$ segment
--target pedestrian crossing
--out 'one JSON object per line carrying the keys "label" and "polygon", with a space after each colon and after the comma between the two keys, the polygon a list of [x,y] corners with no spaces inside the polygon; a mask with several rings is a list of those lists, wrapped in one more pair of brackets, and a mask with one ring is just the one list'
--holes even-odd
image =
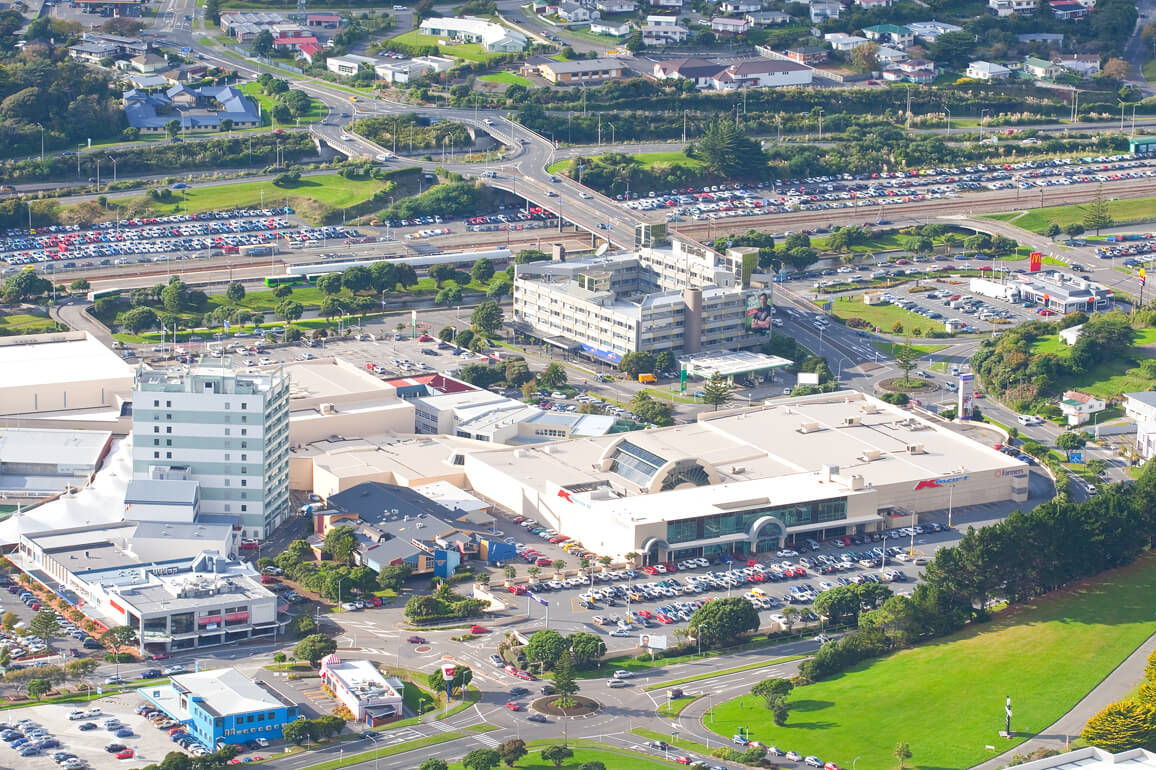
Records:
{"label": "pedestrian crossing", "polygon": [[427,724],[433,727],[437,730],[444,732],[451,732],[455,729],[447,725],[442,721],[434,721]]}
{"label": "pedestrian crossing", "polygon": [[478,734],[474,736],[477,741],[490,748],[495,748],[501,744],[497,739],[485,734]]}

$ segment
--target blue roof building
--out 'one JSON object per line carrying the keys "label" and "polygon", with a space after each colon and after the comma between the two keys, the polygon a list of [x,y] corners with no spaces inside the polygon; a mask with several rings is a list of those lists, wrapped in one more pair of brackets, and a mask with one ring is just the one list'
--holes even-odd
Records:
{"label": "blue roof building", "polygon": [[170,121],[179,120],[182,131],[219,131],[222,120],[229,119],[236,128],[254,127],[260,125],[261,117],[258,107],[237,88],[230,86],[209,86],[194,88],[179,83],[162,92],[147,93],[136,89],[126,91],[122,98],[124,109],[129,125],[144,132],[163,132]]}

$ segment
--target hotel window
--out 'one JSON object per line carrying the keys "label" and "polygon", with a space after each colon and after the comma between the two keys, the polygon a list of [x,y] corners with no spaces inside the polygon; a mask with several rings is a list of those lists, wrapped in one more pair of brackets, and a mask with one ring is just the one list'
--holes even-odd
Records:
{"label": "hotel window", "polygon": [[159,403],[160,404],[159,400],[154,400],[154,407],[160,408],[159,407]]}
{"label": "hotel window", "polygon": [[154,426],[154,433],[159,433],[160,431],[159,426]]}
{"label": "hotel window", "polygon": [[154,459],[159,459],[160,455],[159,451],[154,451]]}

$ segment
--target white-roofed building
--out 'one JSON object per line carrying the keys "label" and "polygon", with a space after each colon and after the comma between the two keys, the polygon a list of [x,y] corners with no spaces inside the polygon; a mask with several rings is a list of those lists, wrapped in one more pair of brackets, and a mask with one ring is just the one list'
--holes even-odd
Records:
{"label": "white-roofed building", "polygon": [[1156,422],[1156,391],[1126,393],[1124,407],[1126,416],[1138,422]]}
{"label": "white-roofed building", "polygon": [[1124,768],[1128,770],[1156,770],[1156,754],[1144,749],[1132,749],[1114,754],[1096,747],[1085,747],[1051,757],[1025,762],[1016,766],[1021,770],[1110,770],[1114,768]]}
{"label": "white-roofed building", "polygon": [[479,43],[486,52],[518,53],[525,49],[528,39],[521,33],[491,21],[469,16],[455,18],[429,18],[422,21],[420,28],[422,34],[442,37],[466,43]]}
{"label": "white-roofed building", "polygon": [[334,653],[320,660],[320,677],[341,703],[347,707],[357,721],[361,721],[372,727],[395,720],[402,715],[405,683],[395,677],[384,677],[374,663],[368,660],[341,660]]}
{"label": "white-roofed building", "polygon": [[17,415],[35,416],[44,412],[74,411],[98,408],[118,408],[131,397],[133,369],[115,353],[87,332],[62,332],[45,334],[0,337],[0,370],[5,374],[0,380],[0,416]]}
{"label": "white-roofed building", "polygon": [[490,503],[475,496],[457,486],[445,481],[439,481],[414,487],[414,491],[444,506],[451,513],[447,518],[455,522],[473,524],[479,526],[489,526],[495,521],[489,512],[492,507]]}
{"label": "white-roofed building", "polygon": [[80,431],[25,428],[0,428],[0,492],[19,498],[39,498],[71,488],[86,486],[112,447],[112,433],[105,431]]}

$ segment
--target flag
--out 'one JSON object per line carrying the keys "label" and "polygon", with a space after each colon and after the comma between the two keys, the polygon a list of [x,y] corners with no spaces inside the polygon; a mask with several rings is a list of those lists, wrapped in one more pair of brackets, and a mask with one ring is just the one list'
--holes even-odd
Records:
{"label": "flag", "polygon": [[545,607],[549,607],[549,602],[546,600],[541,598],[532,592],[528,592],[528,596],[535,601],[541,605]]}
{"label": "flag", "polygon": [[1143,287],[1146,283],[1146,272],[1144,268],[1139,268],[1139,285]]}

